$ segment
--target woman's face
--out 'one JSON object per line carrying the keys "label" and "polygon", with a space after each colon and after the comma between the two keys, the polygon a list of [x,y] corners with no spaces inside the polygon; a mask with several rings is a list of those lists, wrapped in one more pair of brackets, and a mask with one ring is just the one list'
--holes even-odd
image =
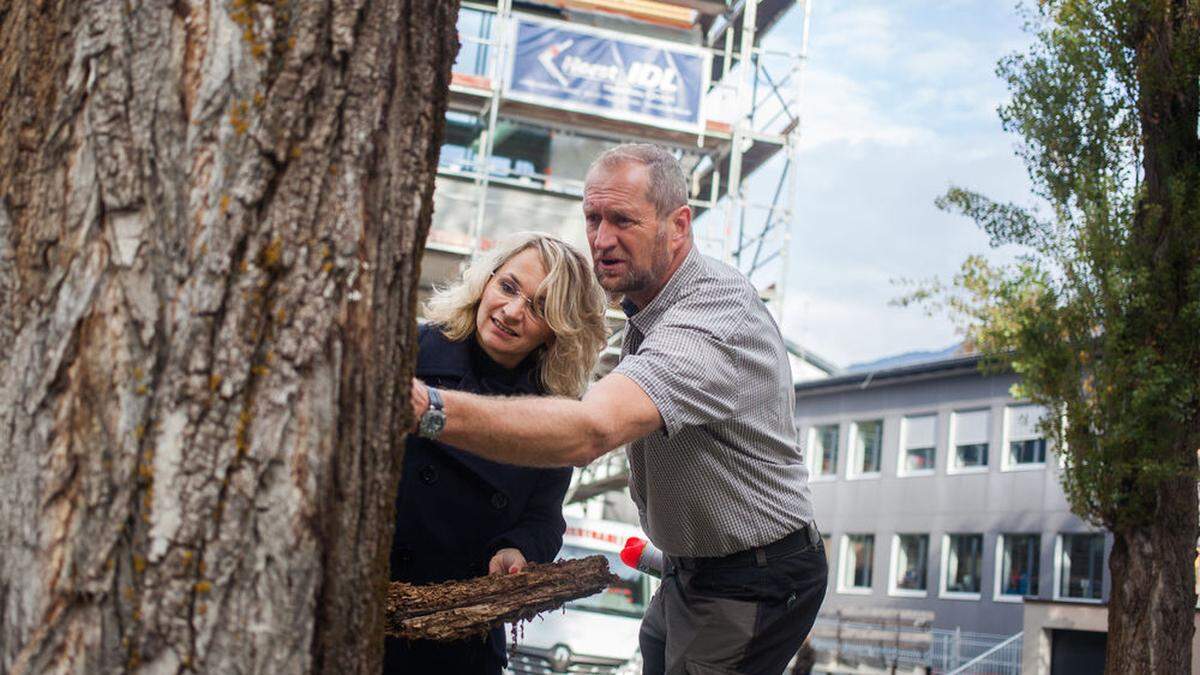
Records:
{"label": "woman's face", "polygon": [[476,335],[481,346],[492,359],[505,368],[514,368],[529,354],[550,340],[553,335],[541,312],[542,299],[534,295],[547,274],[536,249],[528,248],[511,258],[494,273],[487,283],[482,294],[476,316]]}

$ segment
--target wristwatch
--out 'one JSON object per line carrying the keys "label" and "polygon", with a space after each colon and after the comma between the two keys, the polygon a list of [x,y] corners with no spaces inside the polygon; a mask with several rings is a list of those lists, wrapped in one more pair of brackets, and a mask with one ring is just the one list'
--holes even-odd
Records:
{"label": "wristwatch", "polygon": [[418,434],[422,437],[429,439],[436,439],[445,427],[446,418],[443,401],[440,392],[435,388],[427,386],[427,392],[429,399],[428,409],[423,413],[419,421]]}

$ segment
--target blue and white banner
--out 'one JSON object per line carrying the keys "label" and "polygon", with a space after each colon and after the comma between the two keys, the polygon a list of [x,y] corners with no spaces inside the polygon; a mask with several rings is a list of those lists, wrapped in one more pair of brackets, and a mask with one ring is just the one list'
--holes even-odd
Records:
{"label": "blue and white banner", "polygon": [[682,45],[595,29],[581,29],[562,22],[520,17],[514,21],[514,52],[504,84],[504,95],[510,99],[690,132],[700,132],[703,95],[708,79],[710,55],[703,50]]}

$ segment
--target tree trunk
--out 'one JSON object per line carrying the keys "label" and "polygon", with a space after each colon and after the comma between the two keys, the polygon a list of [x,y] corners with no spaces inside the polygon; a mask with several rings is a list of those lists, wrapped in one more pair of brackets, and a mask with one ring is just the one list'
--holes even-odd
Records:
{"label": "tree trunk", "polygon": [[1106,673],[1153,673],[1186,675],[1191,672],[1191,652],[1197,599],[1193,591],[1197,497],[1196,482],[1189,476],[1181,476],[1160,491],[1159,499],[1162,507],[1153,526],[1114,531],[1114,542],[1109,562],[1112,585],[1108,610],[1108,639],[1106,649]]}
{"label": "tree trunk", "polygon": [[456,41],[457,1],[333,0],[329,2],[18,0],[0,8],[0,185],[0,622],[0,673],[203,672],[235,673],[378,672],[381,657],[387,564],[411,369],[419,254],[430,222],[433,180]]}
{"label": "tree trunk", "polygon": [[[1192,379],[1200,369],[1196,359],[1194,323],[1179,320],[1183,313],[1195,311],[1195,276],[1200,266],[1200,246],[1196,221],[1200,211],[1200,141],[1196,133],[1200,106],[1200,19],[1195,0],[1172,0],[1160,3],[1134,3],[1125,9],[1131,18],[1125,46],[1136,54],[1143,185],[1136,209],[1131,248],[1142,274],[1143,294],[1156,300],[1136,306],[1115,330],[1125,331],[1128,345],[1149,345],[1155,352],[1154,368]],[[1190,670],[1196,603],[1194,563],[1198,536],[1197,462],[1200,428],[1196,399],[1178,402],[1171,414],[1146,422],[1148,438],[1169,472],[1160,483],[1149,514],[1115,514],[1109,524],[1115,539],[1109,563],[1112,581],[1106,661],[1107,673],[1153,673],[1186,675]]]}

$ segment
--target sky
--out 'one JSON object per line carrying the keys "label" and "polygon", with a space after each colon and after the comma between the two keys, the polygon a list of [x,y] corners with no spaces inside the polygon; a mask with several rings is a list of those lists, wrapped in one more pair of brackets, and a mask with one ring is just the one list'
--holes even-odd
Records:
{"label": "sky", "polygon": [[[961,340],[948,316],[928,316],[921,308],[888,306],[890,301],[906,293],[898,278],[950,280],[968,254],[984,253],[994,260],[1011,259],[1013,251],[990,252],[986,236],[968,218],[939,211],[933,201],[952,184],[977,190],[993,198],[1027,204],[1032,201],[1024,164],[1013,154],[1018,139],[1002,130],[996,109],[1008,96],[1005,86],[994,73],[997,60],[1030,44],[1013,0],[814,0],[801,112],[800,180],[782,327],[786,336],[841,366],[910,351],[942,349]],[[802,16],[799,7],[784,17],[766,38],[767,47],[799,50]],[[770,165],[751,179],[751,190],[760,193],[774,188]]]}

